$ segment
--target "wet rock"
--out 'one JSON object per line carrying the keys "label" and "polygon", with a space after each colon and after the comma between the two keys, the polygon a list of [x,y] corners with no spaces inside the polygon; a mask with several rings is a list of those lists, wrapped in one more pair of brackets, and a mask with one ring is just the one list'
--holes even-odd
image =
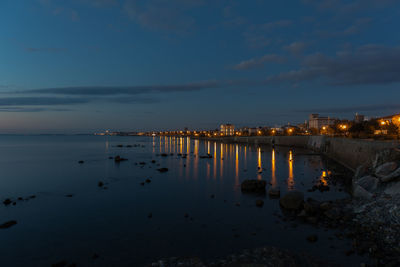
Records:
{"label": "wet rock", "polygon": [[146,165],[146,162],[139,162],[139,165]]}
{"label": "wet rock", "polygon": [[141,182],[140,185],[144,186],[146,184],[143,182]]}
{"label": "wet rock", "polygon": [[152,160],[151,163],[155,164],[157,162],[154,160]]}
{"label": "wet rock", "polygon": [[398,167],[398,164],[395,162],[389,162],[385,163],[376,168],[375,173],[375,175],[379,178],[381,178],[390,174],[395,171]]}
{"label": "wet rock", "polygon": [[157,169],[160,173],[163,173],[168,172],[168,168],[161,168]]}
{"label": "wet rock", "polygon": [[202,159],[211,159],[212,157],[212,155],[210,154],[206,154],[208,155],[203,155],[199,157]]}
{"label": "wet rock", "polygon": [[214,199],[215,197],[215,195],[213,193],[210,197],[210,198]]}
{"label": "wet rock", "polygon": [[266,181],[262,180],[246,180],[242,182],[241,186],[241,190],[242,192],[255,193],[265,192],[266,185]]}
{"label": "wet rock", "polygon": [[149,213],[148,216],[148,218],[152,218],[153,217],[152,213]]}
{"label": "wet rock", "polygon": [[32,195],[28,198],[32,199],[36,198],[36,195]]}
{"label": "wet rock", "polygon": [[85,161],[81,160],[77,162],[80,164],[83,164],[84,162]]}
{"label": "wet rock", "polygon": [[73,194],[68,194],[66,195],[64,196],[66,197],[73,197]]}
{"label": "wet rock", "polygon": [[279,202],[282,208],[289,210],[299,210],[303,205],[304,199],[304,195],[302,192],[296,191],[293,191],[289,192],[282,197]]}
{"label": "wet rock", "polygon": [[114,161],[117,163],[124,161],[128,160],[124,158],[123,158],[118,155],[114,158]]}
{"label": "wet rock", "polygon": [[370,176],[365,176],[355,181],[355,184],[360,186],[367,191],[371,193],[375,192],[377,188],[379,181],[376,177]]}
{"label": "wet rock", "polygon": [[316,235],[310,235],[308,236],[307,237],[307,241],[308,241],[312,243],[316,242],[318,240],[318,236]]}
{"label": "wet rock", "polygon": [[0,225],[0,229],[6,229],[11,227],[17,224],[17,221],[13,220],[9,221],[8,221]]}
{"label": "wet rock", "polygon": [[104,185],[105,184],[101,181],[99,181],[98,184],[99,187],[103,187]]}
{"label": "wet rock", "polygon": [[365,189],[358,185],[355,185],[353,188],[353,197],[361,199],[371,199],[373,196],[373,194],[365,190]]}
{"label": "wet rock", "polygon": [[272,198],[279,198],[280,196],[280,188],[278,187],[270,187],[268,191],[269,196]]}
{"label": "wet rock", "polygon": [[146,179],[145,182],[147,183],[151,183],[151,180],[150,179]]}
{"label": "wet rock", "polygon": [[118,144],[117,147],[122,148],[124,146],[122,144]]}
{"label": "wet rock", "polygon": [[400,168],[397,169],[393,172],[386,176],[380,177],[380,180],[383,182],[391,182],[389,181],[395,180],[395,179],[400,177]]}
{"label": "wet rock", "polygon": [[132,146],[133,145],[128,145],[125,147],[131,148]]}
{"label": "wet rock", "polygon": [[162,153],[161,156],[163,157],[167,157],[169,155],[165,153]]}
{"label": "wet rock", "polygon": [[385,194],[392,195],[392,196],[395,195],[400,194],[400,181],[396,181],[398,182],[393,182],[387,185],[387,186],[384,192]]}
{"label": "wet rock", "polygon": [[263,207],[264,203],[264,201],[260,199],[256,200],[256,206],[259,207]]}
{"label": "wet rock", "polygon": [[4,200],[3,202],[4,206],[5,204],[6,206],[11,204],[12,203],[11,199],[8,198]]}

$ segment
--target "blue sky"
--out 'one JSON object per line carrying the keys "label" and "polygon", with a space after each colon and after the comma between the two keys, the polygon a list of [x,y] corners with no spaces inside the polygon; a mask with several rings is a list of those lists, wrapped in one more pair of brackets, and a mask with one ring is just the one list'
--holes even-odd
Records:
{"label": "blue sky", "polygon": [[278,125],[303,122],[311,111],[333,117],[350,118],[357,112],[371,116],[377,116],[400,112],[399,96],[400,68],[400,2],[393,0],[296,0],[291,1],[163,0],[142,1],[136,0],[8,0],[0,2],[0,133],[89,132],[107,129],[118,130],[130,130],[175,129],[187,126],[192,129],[215,128],[221,123],[230,122],[240,126]]}

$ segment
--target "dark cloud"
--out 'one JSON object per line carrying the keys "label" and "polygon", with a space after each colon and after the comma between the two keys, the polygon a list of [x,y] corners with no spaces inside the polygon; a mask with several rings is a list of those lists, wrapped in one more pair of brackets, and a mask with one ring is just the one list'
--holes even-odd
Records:
{"label": "dark cloud", "polygon": [[365,45],[353,51],[345,51],[339,52],[333,57],[318,53],[305,57],[303,61],[300,69],[282,73],[267,78],[267,83],[281,83],[285,82],[296,83],[307,81],[321,80],[333,85],[354,85],[377,84],[387,84],[400,82],[400,47],[389,47],[374,45]]}
{"label": "dark cloud", "polygon": [[348,14],[359,12],[368,9],[385,8],[391,5],[398,3],[397,0],[353,0],[350,1],[346,0],[302,0],[302,2],[306,4],[310,4],[314,6],[321,11],[329,11],[337,13]]}
{"label": "dark cloud", "polygon": [[327,107],[310,109],[306,109],[292,110],[295,112],[314,113],[318,112],[323,113],[352,113],[359,112],[378,111],[399,110],[400,108],[400,104],[390,104],[384,103],[386,104],[365,105],[361,106],[341,107]]}
{"label": "dark cloud", "polygon": [[52,105],[66,105],[77,104],[88,103],[90,99],[80,98],[69,98],[41,97],[3,97],[5,98],[0,98],[0,106],[38,106],[45,105],[43,106]]}
{"label": "dark cloud", "polygon": [[316,32],[318,36],[325,38],[332,38],[345,37],[361,33],[363,31],[371,24],[372,20],[372,18],[365,17],[367,18],[359,18],[354,21],[351,25],[342,30],[336,31],[329,30],[319,31]]}
{"label": "dark cloud", "polygon": [[285,58],[276,54],[267,54],[262,57],[258,58],[254,58],[244,61],[241,62],[233,67],[233,69],[238,70],[245,70],[259,68],[263,67],[265,63],[271,62],[276,63],[283,63],[286,61]]}
{"label": "dark cloud", "polygon": [[151,29],[180,33],[187,32],[192,27],[195,22],[194,18],[188,14],[190,10],[203,4],[203,1],[199,0],[198,1],[194,0],[155,0],[150,2],[135,0],[126,0],[123,7],[124,11],[130,18],[134,20],[142,26]]}
{"label": "dark cloud", "polygon": [[71,109],[59,109],[41,108],[43,107],[38,108],[34,108],[18,107],[0,107],[0,112],[38,112],[49,111],[62,112],[67,111],[71,111]]}
{"label": "dark cloud", "polygon": [[286,50],[295,55],[299,55],[303,53],[306,48],[307,48],[308,44],[307,44],[303,42],[297,41],[299,42],[294,42],[288,45],[283,47],[284,50]]}
{"label": "dark cloud", "polygon": [[191,83],[186,84],[176,85],[160,85],[138,86],[99,86],[77,87],[49,88],[28,90],[29,91],[21,91],[17,93],[30,93],[68,95],[85,95],[96,96],[119,95],[132,95],[149,94],[162,93],[185,92],[196,91],[214,88],[218,88],[224,86],[222,83],[214,81],[209,81],[205,82]]}

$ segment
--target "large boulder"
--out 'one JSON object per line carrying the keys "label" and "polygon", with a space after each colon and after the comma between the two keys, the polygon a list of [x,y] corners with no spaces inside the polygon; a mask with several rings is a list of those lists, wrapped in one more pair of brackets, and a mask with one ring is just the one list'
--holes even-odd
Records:
{"label": "large boulder", "polygon": [[241,185],[241,188],[242,192],[255,193],[265,192],[266,184],[267,184],[266,181],[262,180],[257,180],[253,179],[255,180],[244,180]]}
{"label": "large boulder", "polygon": [[369,192],[362,187],[358,185],[355,185],[353,188],[353,197],[363,199],[371,199],[373,196],[373,194]]}
{"label": "large boulder", "polygon": [[391,173],[385,176],[379,178],[383,182],[389,182],[395,180],[395,179],[400,177],[400,168],[397,169]]}
{"label": "large boulder", "polygon": [[384,164],[383,164],[376,168],[375,173],[376,176],[380,178],[381,178],[390,174],[395,171],[398,167],[398,164],[395,162],[388,162]]}
{"label": "large boulder", "polygon": [[400,194],[400,181],[396,181],[398,182],[395,182],[388,184],[384,192],[385,193],[393,196],[394,195]]}
{"label": "large boulder", "polygon": [[304,195],[302,192],[296,191],[293,191],[289,192],[282,197],[279,202],[282,208],[289,210],[298,210],[302,208],[304,200]]}
{"label": "large boulder", "polygon": [[370,176],[364,176],[356,181],[355,184],[358,185],[367,191],[371,193],[374,193],[376,190],[379,183],[379,181],[376,177]]}

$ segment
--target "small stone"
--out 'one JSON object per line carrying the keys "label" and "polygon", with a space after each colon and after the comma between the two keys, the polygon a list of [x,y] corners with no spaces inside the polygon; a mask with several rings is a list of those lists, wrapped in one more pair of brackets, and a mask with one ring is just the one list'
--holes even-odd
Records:
{"label": "small stone", "polygon": [[318,236],[316,235],[310,235],[307,237],[307,241],[311,242],[312,243],[316,242],[318,240]]}
{"label": "small stone", "polygon": [[256,206],[259,207],[263,207],[264,203],[264,201],[260,199],[256,200]]}

